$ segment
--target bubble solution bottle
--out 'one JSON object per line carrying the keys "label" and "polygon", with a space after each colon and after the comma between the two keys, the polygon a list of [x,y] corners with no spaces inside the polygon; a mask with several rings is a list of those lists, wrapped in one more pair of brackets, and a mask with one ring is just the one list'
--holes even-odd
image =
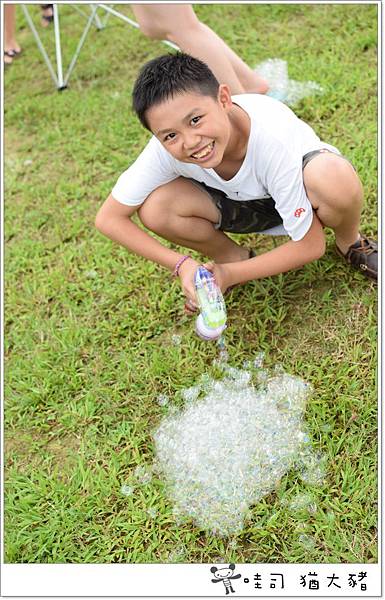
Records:
{"label": "bubble solution bottle", "polygon": [[226,327],[226,308],[224,299],[220,289],[215,281],[214,275],[202,266],[199,266],[195,274],[194,281],[200,309],[200,313],[196,321],[195,331],[203,340],[215,340],[219,338]]}

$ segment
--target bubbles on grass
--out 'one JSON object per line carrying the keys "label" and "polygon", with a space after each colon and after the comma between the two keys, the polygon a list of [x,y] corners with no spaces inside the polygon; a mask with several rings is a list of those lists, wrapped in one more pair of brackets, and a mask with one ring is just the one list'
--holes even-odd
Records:
{"label": "bubbles on grass", "polygon": [[144,466],[140,465],[135,468],[135,469],[133,474],[137,481],[139,483],[144,485],[150,482],[152,478],[152,469],[148,466]]}
{"label": "bubbles on grass", "polygon": [[317,94],[323,92],[323,88],[315,82],[311,81],[300,82],[289,78],[288,75],[287,61],[277,58],[270,58],[258,65],[254,70],[268,82],[270,88],[267,95],[275,98],[291,106],[296,104],[305,97]]}
{"label": "bubbles on grass", "polygon": [[[295,465],[300,468],[302,477],[307,477],[308,482],[320,481],[325,474],[319,467],[319,459],[312,451],[303,421],[303,415],[311,387],[299,378],[288,375],[282,367],[272,372],[262,369],[263,356],[259,355],[252,364],[258,364],[257,372],[233,367],[226,362],[216,363],[216,367],[221,366],[223,379],[215,380],[206,373],[201,376],[199,384],[182,392],[185,403],[183,408],[166,416],[154,434],[156,453],[156,468],[165,478],[169,494],[174,504],[174,513],[179,522],[184,518],[193,519],[197,526],[219,536],[235,536],[242,530],[244,521],[248,518],[249,507],[275,488],[284,474]],[[253,374],[257,384],[252,382]]]}
{"label": "bubbles on grass", "polygon": [[220,365],[227,362],[229,357],[228,353],[226,349],[225,336],[223,335],[217,340],[217,344],[219,352],[219,358],[215,360],[216,364]]}
{"label": "bubbles on grass", "polygon": [[326,475],[326,456],[314,452],[309,444],[305,444],[302,448],[296,460],[296,467],[298,470],[300,479],[305,483],[309,485],[320,485],[324,482]]}
{"label": "bubbles on grass", "polygon": [[288,509],[290,513],[296,516],[299,516],[303,514],[310,515],[317,513],[317,505],[315,499],[313,495],[309,493],[298,493],[288,502],[284,503],[288,505]]}
{"label": "bubbles on grass", "polygon": [[164,394],[159,394],[157,398],[157,402],[160,406],[164,406],[168,405],[169,401],[169,397],[168,396]]}
{"label": "bubbles on grass", "polygon": [[298,540],[299,544],[303,547],[308,551],[313,551],[316,547],[316,543],[315,539],[311,536],[308,534],[304,533],[299,535]]}
{"label": "bubbles on grass", "polygon": [[123,484],[121,487],[121,492],[124,496],[128,496],[127,497],[132,495],[134,491],[134,487],[126,484]]}
{"label": "bubbles on grass", "polygon": [[90,279],[96,279],[98,277],[98,273],[94,270],[90,270],[86,272],[85,271],[85,276]]}
{"label": "bubbles on grass", "polygon": [[180,544],[170,551],[168,555],[168,562],[171,563],[176,563],[183,562],[183,559],[186,557],[187,551],[186,547],[182,544]]}
{"label": "bubbles on grass", "polygon": [[200,386],[193,386],[183,390],[181,394],[184,401],[187,403],[195,401],[198,397],[201,389]]}
{"label": "bubbles on grass", "polygon": [[333,431],[333,426],[330,424],[325,424],[321,426],[320,429],[323,433],[329,433]]}
{"label": "bubbles on grass", "polygon": [[182,336],[177,334],[173,334],[171,338],[172,344],[175,346],[180,346],[182,340]]}

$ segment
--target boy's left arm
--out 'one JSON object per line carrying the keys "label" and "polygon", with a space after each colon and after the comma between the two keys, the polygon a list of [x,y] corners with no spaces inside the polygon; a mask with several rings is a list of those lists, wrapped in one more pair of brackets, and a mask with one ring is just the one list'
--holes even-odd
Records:
{"label": "boy's left arm", "polygon": [[250,280],[263,278],[296,269],[308,263],[318,259],[325,253],[326,243],[322,225],[314,211],[312,223],[308,231],[302,239],[298,241],[291,240],[272,250],[251,259],[234,263],[218,264],[211,263],[207,266],[214,272],[218,284],[221,288],[223,292],[230,286],[246,282]]}

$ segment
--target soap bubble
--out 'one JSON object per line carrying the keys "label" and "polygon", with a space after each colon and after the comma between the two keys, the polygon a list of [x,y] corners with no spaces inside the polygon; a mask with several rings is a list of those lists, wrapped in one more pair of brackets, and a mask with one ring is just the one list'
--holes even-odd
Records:
{"label": "soap bubble", "polygon": [[121,493],[125,496],[130,496],[132,495],[134,491],[134,487],[129,485],[124,484],[124,485],[121,486]]}
{"label": "soap bubble", "polygon": [[290,512],[296,514],[307,513],[314,514],[317,510],[317,506],[314,500],[314,495],[307,493],[298,493],[288,504],[288,508]]}
{"label": "soap bubble", "polygon": [[218,338],[217,343],[219,350],[224,350],[226,345],[225,340],[225,339],[224,335],[222,335]]}
{"label": "soap bubble", "polygon": [[171,563],[175,563],[182,562],[184,558],[186,555],[187,551],[184,545],[181,544],[177,546],[168,554],[168,562]]}
{"label": "soap bubble", "polygon": [[145,485],[146,484],[150,482],[152,478],[152,473],[150,468],[145,466],[140,465],[135,468],[134,472],[134,476],[137,480],[140,483]]}
{"label": "soap bubble", "polygon": [[169,400],[168,396],[164,394],[160,394],[157,398],[157,403],[161,406],[165,406],[168,404]]}
{"label": "soap bubble", "polygon": [[259,369],[262,368],[265,354],[262,352],[258,352],[260,353],[257,353],[254,359],[254,361],[253,363],[255,368]]}
{"label": "soap bubble", "polygon": [[299,471],[299,476],[301,480],[309,485],[320,485],[325,482],[326,472],[326,457],[320,454],[314,452],[309,444],[303,446],[296,460],[296,466]]}
{"label": "soap bubble", "polygon": [[257,73],[269,83],[269,95],[279,100],[284,101],[287,93],[288,79],[288,70],[286,61],[278,58],[271,59],[268,59],[256,67]]}
{"label": "soap bubble", "polygon": [[155,519],[158,513],[157,509],[151,507],[147,510],[147,514],[153,519]]}
{"label": "soap bubble", "polygon": [[173,334],[171,338],[173,345],[178,346],[181,344],[182,339],[181,335]]}
{"label": "soap bubble", "polygon": [[192,386],[194,387],[187,388],[182,391],[182,397],[186,403],[191,402],[197,399],[200,393],[200,389],[202,389],[198,386]]}
{"label": "soap bubble", "polygon": [[98,273],[94,270],[90,270],[85,273],[85,276],[90,279],[94,279],[98,277]]}
{"label": "soap bubble", "polygon": [[157,468],[165,478],[169,494],[176,509],[175,513],[193,519],[198,527],[219,536],[234,536],[241,532],[250,507],[275,488],[284,474],[298,462],[304,476],[306,467],[310,461],[310,472],[315,473],[314,468],[319,462],[318,458],[314,459],[306,439],[303,417],[307,399],[311,391],[310,386],[300,379],[289,375],[280,370],[279,374],[267,373],[264,386],[253,386],[250,372],[223,364],[223,380],[215,380],[206,373],[201,378],[200,383],[204,396],[191,401],[175,413],[164,418],[154,435]]}
{"label": "soap bubble", "polygon": [[316,543],[313,537],[307,534],[301,534],[298,539],[299,542],[301,546],[303,546],[306,550],[311,551],[315,549],[316,545]]}
{"label": "soap bubble", "polygon": [[333,431],[333,426],[330,424],[325,424],[320,427],[320,430],[325,433],[329,433]]}
{"label": "soap bubble", "polygon": [[228,362],[229,355],[227,351],[227,350],[220,349],[218,357],[214,359],[213,363],[215,367],[216,366],[222,368],[222,366]]}
{"label": "soap bubble", "polygon": [[323,92],[323,88],[315,82],[311,81],[301,82],[294,80],[289,80],[288,83],[286,96],[285,103],[289,105],[289,106],[293,106],[301,100],[306,97],[321,93]]}

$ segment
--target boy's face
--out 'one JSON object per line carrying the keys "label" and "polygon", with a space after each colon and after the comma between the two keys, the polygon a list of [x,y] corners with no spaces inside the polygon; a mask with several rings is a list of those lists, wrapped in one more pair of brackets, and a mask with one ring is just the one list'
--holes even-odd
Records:
{"label": "boy's face", "polygon": [[232,106],[231,96],[228,86],[222,84],[219,88],[217,99],[194,92],[183,93],[150,108],[147,112],[147,120],[151,130],[170,154],[178,160],[187,163],[196,164],[207,169],[217,167],[222,161],[229,143],[231,132],[231,125],[228,115]]}

